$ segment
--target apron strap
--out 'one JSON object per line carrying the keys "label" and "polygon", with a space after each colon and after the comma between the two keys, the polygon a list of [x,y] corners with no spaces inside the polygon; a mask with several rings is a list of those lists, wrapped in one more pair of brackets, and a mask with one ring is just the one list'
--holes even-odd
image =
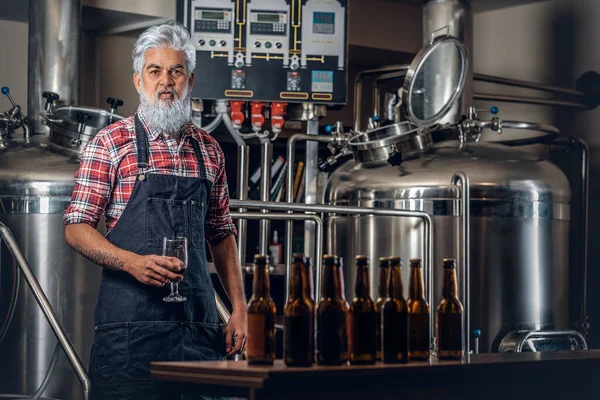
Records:
{"label": "apron strap", "polygon": [[136,143],[138,159],[137,166],[139,170],[145,172],[148,168],[148,160],[149,156],[148,149],[148,138],[146,132],[140,119],[136,112],[135,117]]}
{"label": "apron strap", "polygon": [[200,150],[198,142],[194,137],[190,137],[191,142],[198,161],[199,170],[200,174],[200,178],[206,178],[206,167],[204,162],[204,158]]}

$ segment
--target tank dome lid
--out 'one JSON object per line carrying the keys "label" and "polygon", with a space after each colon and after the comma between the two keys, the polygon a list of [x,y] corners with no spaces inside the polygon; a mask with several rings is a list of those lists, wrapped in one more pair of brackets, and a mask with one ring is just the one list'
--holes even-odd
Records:
{"label": "tank dome lid", "polygon": [[[457,38],[448,34],[443,34],[434,38],[435,31],[429,43],[420,50],[409,67],[403,86],[400,90],[400,97],[404,106],[407,119],[412,123],[420,128],[427,128],[435,125],[445,116],[457,99],[461,95],[465,85],[468,67],[467,54],[464,44]],[[448,30],[448,26],[437,31]]]}

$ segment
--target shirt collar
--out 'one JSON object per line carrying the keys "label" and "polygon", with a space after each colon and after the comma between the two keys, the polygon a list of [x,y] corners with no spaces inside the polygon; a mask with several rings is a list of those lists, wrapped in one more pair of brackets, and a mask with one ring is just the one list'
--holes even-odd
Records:
{"label": "shirt collar", "polygon": [[[139,106],[136,112],[148,136],[149,141],[156,141],[159,137],[163,137],[163,133],[159,131],[152,129],[145,120]],[[189,136],[194,137],[198,142],[198,138],[194,134],[194,125],[192,121],[188,121],[181,129],[182,133],[182,140]]]}

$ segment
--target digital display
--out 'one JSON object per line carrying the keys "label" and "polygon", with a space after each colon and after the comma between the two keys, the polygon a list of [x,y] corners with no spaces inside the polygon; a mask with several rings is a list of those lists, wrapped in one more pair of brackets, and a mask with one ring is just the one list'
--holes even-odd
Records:
{"label": "digital display", "polygon": [[324,24],[333,25],[335,22],[335,13],[318,12],[314,12],[313,21],[314,24]]}
{"label": "digital display", "polygon": [[224,20],[224,12],[212,11],[203,11],[202,14],[202,19],[219,20]]}
{"label": "digital display", "polygon": [[280,18],[279,14],[257,14],[257,22],[274,23],[279,23],[280,19]]}
{"label": "digital display", "polygon": [[322,34],[335,34],[335,13],[325,12],[313,12],[313,33]]}

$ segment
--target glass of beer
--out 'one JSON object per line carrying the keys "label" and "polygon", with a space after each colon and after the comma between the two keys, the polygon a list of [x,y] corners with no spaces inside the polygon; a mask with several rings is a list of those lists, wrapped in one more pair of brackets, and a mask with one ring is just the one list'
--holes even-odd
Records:
{"label": "glass of beer", "polygon": [[[171,239],[164,237],[163,240],[163,244],[162,257],[173,257],[181,260],[183,264],[179,272],[182,276],[188,268],[188,242],[186,237],[176,237]],[[178,291],[178,282],[174,282],[170,281],[171,292],[168,296],[163,298],[163,301],[173,303],[177,303],[186,301],[186,297],[180,295]]]}

